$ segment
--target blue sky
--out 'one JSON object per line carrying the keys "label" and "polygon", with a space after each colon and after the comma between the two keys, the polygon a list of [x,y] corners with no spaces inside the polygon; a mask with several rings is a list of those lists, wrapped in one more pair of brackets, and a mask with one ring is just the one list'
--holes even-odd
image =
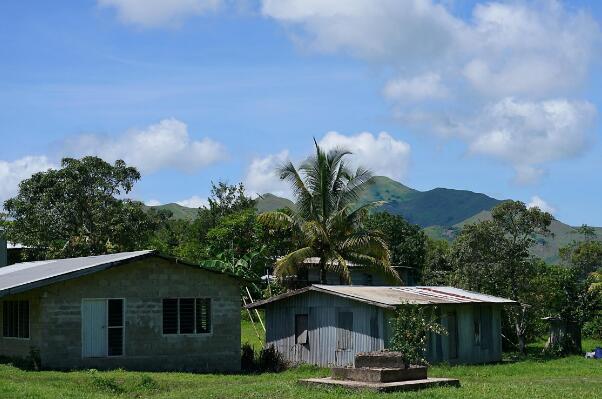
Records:
{"label": "blue sky", "polygon": [[211,180],[244,181],[252,193],[287,193],[272,171],[284,159],[302,160],[312,149],[312,136],[328,147],[344,145],[354,151],[354,161],[420,190],[442,187],[473,190],[499,198],[514,198],[552,210],[556,218],[571,224],[602,225],[602,167],[599,114],[602,104],[601,44],[602,6],[597,2],[455,2],[407,1],[402,8],[396,0],[299,1],[153,0],[103,0],[75,2],[16,1],[0,3],[0,201],[15,194],[18,181],[44,168],[55,167],[62,156],[100,155],[107,159],[122,158],[141,169],[144,176],[130,196],[147,202],[198,205],[208,196]]}

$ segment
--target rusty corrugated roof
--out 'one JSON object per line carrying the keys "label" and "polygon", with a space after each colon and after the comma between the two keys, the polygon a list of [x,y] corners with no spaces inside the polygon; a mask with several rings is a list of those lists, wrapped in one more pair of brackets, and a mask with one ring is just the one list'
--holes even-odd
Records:
{"label": "rusty corrugated roof", "polygon": [[381,307],[390,308],[405,304],[431,305],[442,304],[483,303],[511,304],[516,302],[509,299],[487,295],[447,286],[359,286],[327,285],[314,285],[257,302],[247,306],[250,308],[261,307],[268,303],[274,302],[295,295],[310,291],[315,291],[368,303]]}

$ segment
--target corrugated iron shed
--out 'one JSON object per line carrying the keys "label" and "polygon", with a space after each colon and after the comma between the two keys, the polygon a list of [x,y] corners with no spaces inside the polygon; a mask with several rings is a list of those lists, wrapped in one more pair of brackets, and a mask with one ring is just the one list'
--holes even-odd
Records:
{"label": "corrugated iron shed", "polygon": [[400,305],[407,304],[429,305],[444,304],[484,303],[512,304],[516,302],[508,299],[478,293],[452,287],[420,286],[408,286],[404,287],[394,286],[353,286],[313,285],[302,289],[290,292],[248,305],[248,308],[258,308],[270,303],[307,292],[312,291],[333,295],[371,304],[375,306],[386,308],[394,308]]}

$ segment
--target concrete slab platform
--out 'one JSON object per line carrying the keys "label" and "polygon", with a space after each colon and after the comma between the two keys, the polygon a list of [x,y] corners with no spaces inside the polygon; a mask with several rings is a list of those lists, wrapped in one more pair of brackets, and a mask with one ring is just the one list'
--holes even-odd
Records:
{"label": "concrete slab platform", "polygon": [[434,387],[446,386],[459,387],[460,383],[458,379],[444,378],[430,378],[418,380],[401,381],[382,383],[366,382],[346,380],[337,380],[330,377],[325,378],[300,379],[298,383],[309,386],[338,387],[355,390],[369,390],[379,392],[408,391],[416,390]]}

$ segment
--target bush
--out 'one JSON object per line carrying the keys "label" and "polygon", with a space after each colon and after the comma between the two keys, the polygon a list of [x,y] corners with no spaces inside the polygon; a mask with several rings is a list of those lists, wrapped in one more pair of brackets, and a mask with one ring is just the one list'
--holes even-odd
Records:
{"label": "bush", "polygon": [[273,345],[270,346],[261,350],[259,354],[259,370],[263,372],[277,372],[284,371],[287,367],[287,363],[283,357],[282,354],[277,351]]}
{"label": "bush", "polygon": [[288,366],[288,364],[280,353],[272,346],[266,348],[262,348],[257,354],[251,345],[244,343],[241,348],[241,370],[248,372],[280,372],[285,370]]}
{"label": "bush", "polygon": [[436,309],[429,307],[404,304],[397,309],[396,316],[391,320],[392,334],[390,350],[400,352],[406,365],[429,365],[424,356],[426,352],[427,336],[431,332],[436,334],[447,335],[446,330],[438,323],[434,321],[434,313]]}
{"label": "bush", "polygon": [[255,371],[256,367],[255,358],[255,352],[253,347],[250,344],[246,343],[241,346],[241,369],[247,372],[251,372]]}
{"label": "bush", "polygon": [[602,315],[598,315],[600,316],[595,317],[590,321],[584,324],[583,331],[583,335],[586,337],[596,339],[602,339]]}

